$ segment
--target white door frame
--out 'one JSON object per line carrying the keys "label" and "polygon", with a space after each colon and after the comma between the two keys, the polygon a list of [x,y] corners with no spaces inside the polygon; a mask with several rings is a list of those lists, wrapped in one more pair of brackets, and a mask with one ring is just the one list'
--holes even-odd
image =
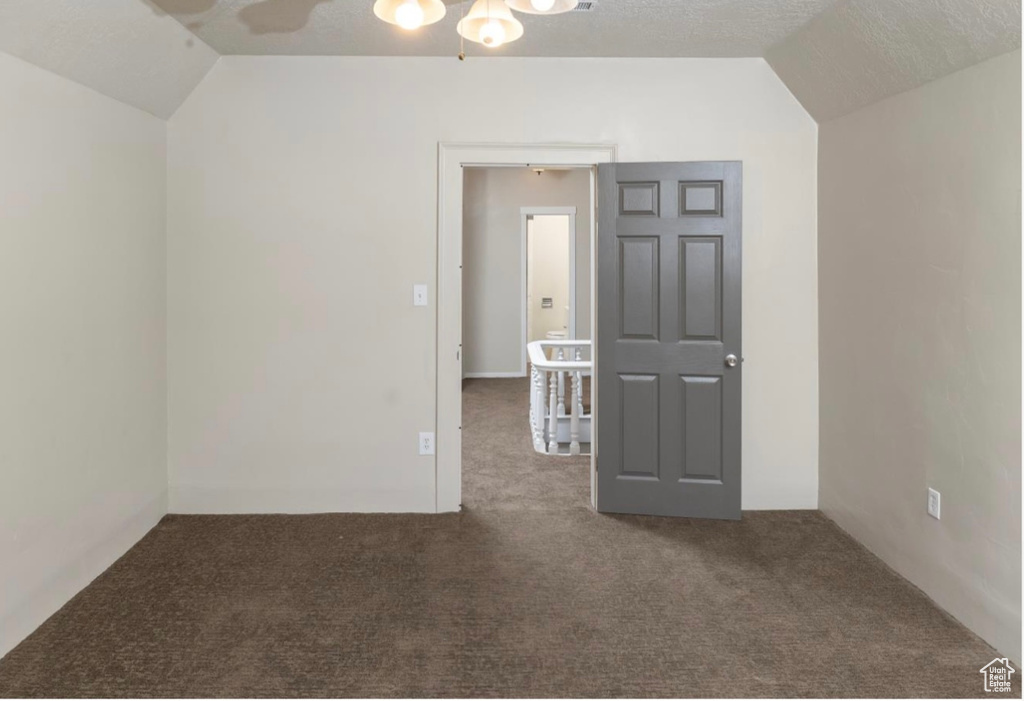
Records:
{"label": "white door frame", "polygon": [[[456,512],[461,508],[462,338],[462,256],[463,166],[566,166],[589,167],[616,161],[616,147],[612,145],[589,145],[555,144],[548,145],[447,143],[441,142],[438,149],[438,231],[436,387],[435,502],[437,512]],[[596,210],[591,217],[591,274],[592,300],[596,263],[594,252]],[[591,466],[592,504],[596,450],[592,450]],[[594,179],[592,175],[591,190],[591,207],[596,203]],[[592,312],[592,329],[596,330],[596,321]]]}
{"label": "white door frame", "polygon": [[568,339],[576,339],[576,220],[577,209],[575,206],[555,207],[521,207],[521,258],[522,262],[520,299],[522,304],[521,373],[524,378],[527,374],[527,354],[526,345],[528,337],[528,268],[528,230],[527,223],[530,216],[568,216],[569,262],[569,300],[569,316]]}

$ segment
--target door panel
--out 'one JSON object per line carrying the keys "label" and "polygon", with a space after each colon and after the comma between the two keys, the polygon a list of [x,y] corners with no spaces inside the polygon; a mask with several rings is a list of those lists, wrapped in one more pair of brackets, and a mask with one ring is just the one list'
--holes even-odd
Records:
{"label": "door panel", "polygon": [[623,418],[621,443],[622,449],[621,461],[624,467],[622,471],[622,475],[637,476],[658,477],[659,462],[658,457],[658,375],[619,375],[620,383],[621,410]]}
{"label": "door panel", "polygon": [[721,340],[721,239],[714,237],[680,237],[679,245],[680,257],[680,287],[682,319],[680,323],[682,340]]}
{"label": "door panel", "polygon": [[683,442],[683,459],[681,479],[700,479],[722,481],[721,423],[722,405],[722,380],[718,377],[682,376],[683,428],[681,434]]}
{"label": "door panel", "polygon": [[740,518],[741,363],[728,367],[727,356],[741,357],[741,164],[737,162],[680,163],[611,164],[599,166],[597,383],[601,394],[597,425],[600,447],[597,457],[599,511],[718,518]]}
{"label": "door panel", "polygon": [[658,239],[654,237],[620,239],[620,305],[623,310],[621,317],[621,338],[657,339],[659,285],[658,274]]}
{"label": "door panel", "polygon": [[659,182],[619,183],[619,211],[620,215],[658,216],[659,195],[658,190],[659,186]]}

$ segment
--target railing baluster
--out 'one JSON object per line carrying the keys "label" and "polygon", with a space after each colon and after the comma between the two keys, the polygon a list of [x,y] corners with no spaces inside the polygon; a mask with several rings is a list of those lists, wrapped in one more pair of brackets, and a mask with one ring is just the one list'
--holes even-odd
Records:
{"label": "railing baluster", "polygon": [[535,425],[534,430],[534,447],[540,452],[548,452],[548,443],[544,440],[545,432],[545,423],[547,420],[546,396],[547,388],[544,384],[545,375],[543,370],[538,369],[537,372],[537,378],[534,384],[534,392],[537,397],[537,412],[534,418]]}
{"label": "railing baluster", "polygon": [[580,415],[580,404],[577,400],[579,390],[580,376],[578,372],[572,374],[571,412],[570,427],[570,455],[580,455],[579,433]]}
{"label": "railing baluster", "polygon": [[557,392],[558,386],[558,374],[555,370],[548,373],[550,377],[550,391],[548,433],[548,454],[555,455],[558,453],[557,430],[558,426],[558,414],[557,410],[558,404]]}
{"label": "railing baluster", "polygon": [[[578,381],[576,395],[574,400],[579,406],[581,417],[583,413],[582,407],[583,389],[583,373],[577,370],[576,375]],[[582,359],[582,349],[577,346],[574,353],[575,361],[580,362]]]}
{"label": "railing baluster", "polygon": [[540,372],[536,366],[531,366],[531,390],[530,411],[531,437],[534,445],[534,449],[543,453],[546,447],[543,442],[542,438],[543,424],[543,389],[541,385]]}
{"label": "railing baluster", "polygon": [[[566,416],[565,403],[565,374],[563,370],[557,370],[558,386],[557,384],[558,396],[557,415],[561,417]],[[565,358],[564,349],[559,346],[557,356],[558,362],[564,362]]]}

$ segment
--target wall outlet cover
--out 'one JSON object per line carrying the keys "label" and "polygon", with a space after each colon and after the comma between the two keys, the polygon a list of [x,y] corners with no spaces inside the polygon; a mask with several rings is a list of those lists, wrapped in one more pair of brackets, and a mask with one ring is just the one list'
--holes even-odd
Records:
{"label": "wall outlet cover", "polygon": [[927,508],[928,514],[936,519],[940,519],[941,501],[941,493],[931,488],[928,488],[928,497]]}
{"label": "wall outlet cover", "polygon": [[435,442],[433,432],[421,432],[419,435],[419,455],[435,455],[435,450],[434,446]]}

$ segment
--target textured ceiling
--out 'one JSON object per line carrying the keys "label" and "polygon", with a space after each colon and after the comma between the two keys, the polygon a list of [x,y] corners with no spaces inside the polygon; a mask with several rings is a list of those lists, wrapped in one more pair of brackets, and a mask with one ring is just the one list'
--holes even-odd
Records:
{"label": "textured ceiling", "polygon": [[[834,4],[837,0],[597,0],[596,10],[544,17],[517,15],[527,29],[524,38],[495,50],[468,44],[469,55],[621,57],[671,56],[690,57],[762,57],[767,48],[798,30],[814,16]],[[373,0],[154,0],[155,4],[171,14],[221,54],[382,55],[457,55],[459,47],[455,26],[461,13],[459,3],[451,0],[445,19],[412,34],[377,20],[372,11]],[[465,0],[466,12],[473,0]]]}
{"label": "textured ceiling", "polygon": [[[596,10],[549,17],[519,15],[526,28],[525,38],[494,51],[467,44],[470,56],[667,56],[690,57],[764,56],[813,117],[824,121],[1021,46],[1021,0],[596,0]],[[449,13],[440,23],[409,34],[374,18],[371,0],[0,0],[0,49],[163,118],[171,115],[223,54],[380,55],[455,55],[459,49],[455,27],[461,11],[458,1],[448,0]]]}
{"label": "textured ceiling", "polygon": [[905,91],[992,57],[1021,47],[1021,0],[845,0],[832,6],[787,40],[769,49],[766,56],[771,66],[813,117],[821,122],[846,114],[891,95]]}
{"label": "textured ceiling", "polygon": [[168,118],[212,67],[220,55],[176,22],[142,0],[0,0],[0,50],[160,117]]}

